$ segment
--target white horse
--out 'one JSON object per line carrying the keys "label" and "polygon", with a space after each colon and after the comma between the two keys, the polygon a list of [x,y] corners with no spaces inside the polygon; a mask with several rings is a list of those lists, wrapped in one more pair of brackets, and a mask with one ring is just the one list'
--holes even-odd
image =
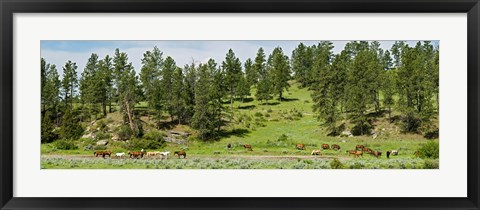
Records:
{"label": "white horse", "polygon": [[165,151],[167,152],[162,152],[158,153],[162,156],[162,160],[163,158],[168,159],[168,153],[169,155],[170,151]]}
{"label": "white horse", "polygon": [[125,152],[121,152],[123,153],[116,153],[116,157],[123,157],[125,154]]}

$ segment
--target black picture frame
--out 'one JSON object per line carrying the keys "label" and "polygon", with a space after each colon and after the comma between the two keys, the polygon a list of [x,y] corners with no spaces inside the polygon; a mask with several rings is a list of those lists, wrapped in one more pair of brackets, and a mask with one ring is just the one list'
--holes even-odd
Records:
{"label": "black picture frame", "polygon": [[[479,131],[479,102],[480,98],[479,49],[479,20],[480,6],[478,0],[373,0],[268,0],[231,0],[227,1],[215,0],[96,0],[0,0],[1,17],[0,96],[0,162],[0,209],[165,209],[327,209],[479,209]],[[283,12],[308,13],[468,13],[468,171],[468,178],[467,198],[364,198],[360,197],[352,198],[275,198],[271,197],[259,198],[124,198],[37,198],[13,197],[13,139],[13,111],[15,107],[13,99],[13,15],[16,13],[157,13],[200,13],[204,12],[223,13],[256,13],[260,12],[273,13]]]}

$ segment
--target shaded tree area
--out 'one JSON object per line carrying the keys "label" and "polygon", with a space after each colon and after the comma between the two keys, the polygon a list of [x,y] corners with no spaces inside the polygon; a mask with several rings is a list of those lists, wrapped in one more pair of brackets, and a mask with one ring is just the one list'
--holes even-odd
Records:
{"label": "shaded tree area", "polygon": [[[396,110],[400,116],[402,131],[410,133],[418,133],[422,127],[427,130],[432,129],[429,122],[438,112],[439,107],[438,94],[438,59],[439,49],[434,47],[429,41],[419,42],[414,47],[408,46],[405,42],[399,41],[395,42],[390,50],[383,50],[380,46],[380,42],[348,42],[339,54],[333,55],[332,48],[327,47],[329,42],[309,47],[301,44],[293,51],[292,61],[295,78],[302,78],[302,75],[317,75],[306,78],[302,85],[312,90],[313,108],[319,118],[324,124],[331,135],[338,135],[345,119],[354,124],[352,131],[358,135],[368,134],[373,127],[372,121],[386,111],[390,122],[393,122],[392,115],[392,109]],[[307,59],[298,57],[299,54],[305,54],[307,48],[313,49],[312,59],[313,63],[310,68],[304,67],[310,65],[302,65]],[[313,82],[308,82],[309,78]]]}

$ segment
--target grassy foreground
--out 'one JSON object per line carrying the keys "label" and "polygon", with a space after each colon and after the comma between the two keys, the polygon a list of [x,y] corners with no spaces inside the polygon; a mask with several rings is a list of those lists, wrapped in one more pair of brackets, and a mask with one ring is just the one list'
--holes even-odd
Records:
{"label": "grassy foreground", "polygon": [[275,159],[271,158],[263,159],[233,158],[218,158],[202,157],[182,159],[170,159],[166,160],[152,159],[134,159],[86,158],[82,159],[59,157],[42,157],[42,169],[434,169],[438,168],[439,160],[426,160],[418,158],[414,159],[397,158],[393,159],[347,159],[335,161],[330,158],[287,158]]}

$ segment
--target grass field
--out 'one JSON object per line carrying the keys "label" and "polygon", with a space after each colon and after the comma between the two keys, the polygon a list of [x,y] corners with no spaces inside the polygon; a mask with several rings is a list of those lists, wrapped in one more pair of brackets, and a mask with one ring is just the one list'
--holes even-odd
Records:
{"label": "grass field", "polygon": [[[145,159],[113,159],[93,158],[93,151],[82,149],[88,140],[82,139],[77,142],[79,149],[73,150],[57,150],[53,144],[41,144],[42,159],[41,164],[42,168],[127,168],[174,169],[187,168],[210,169],[220,168],[231,169],[252,169],[256,168],[273,169],[279,168],[290,169],[331,169],[331,163],[336,157],[342,164],[342,168],[386,168],[405,169],[438,168],[438,160],[426,160],[415,157],[413,153],[428,141],[418,134],[401,134],[397,125],[389,123],[386,116],[379,118],[375,123],[375,131],[380,134],[374,140],[371,135],[348,137],[328,136],[313,112],[310,92],[306,89],[301,89],[293,82],[291,88],[285,94],[286,100],[280,102],[274,99],[265,104],[248,97],[243,103],[236,101],[231,109],[229,104],[224,105],[234,112],[232,122],[224,127],[219,140],[203,141],[193,138],[189,138],[186,145],[168,143],[165,148],[158,149],[158,151],[170,151],[185,150],[188,155],[187,159],[177,159],[171,158],[167,160]],[[354,148],[358,143],[377,151],[382,151],[383,155],[379,159],[365,153],[362,158],[354,158],[345,152]],[[322,155],[317,157],[311,156],[310,151],[320,149],[322,144],[337,144],[341,146],[341,151],[329,150],[322,150]],[[106,149],[116,152],[129,152],[123,146],[124,142],[110,141]],[[399,150],[399,155],[387,159],[384,153],[389,150]],[[145,123],[144,130],[153,129],[153,125],[146,116],[141,118]],[[186,126],[177,126],[170,129],[196,133]],[[118,113],[113,113],[108,116],[116,123],[122,120]],[[306,150],[295,150],[295,144],[301,143],[306,145]],[[243,148],[242,144],[251,144],[254,151],[247,151]],[[148,106],[142,101],[137,108],[144,109]],[[233,148],[227,149],[227,144],[231,144]],[[80,158],[84,156],[89,158]]]}

